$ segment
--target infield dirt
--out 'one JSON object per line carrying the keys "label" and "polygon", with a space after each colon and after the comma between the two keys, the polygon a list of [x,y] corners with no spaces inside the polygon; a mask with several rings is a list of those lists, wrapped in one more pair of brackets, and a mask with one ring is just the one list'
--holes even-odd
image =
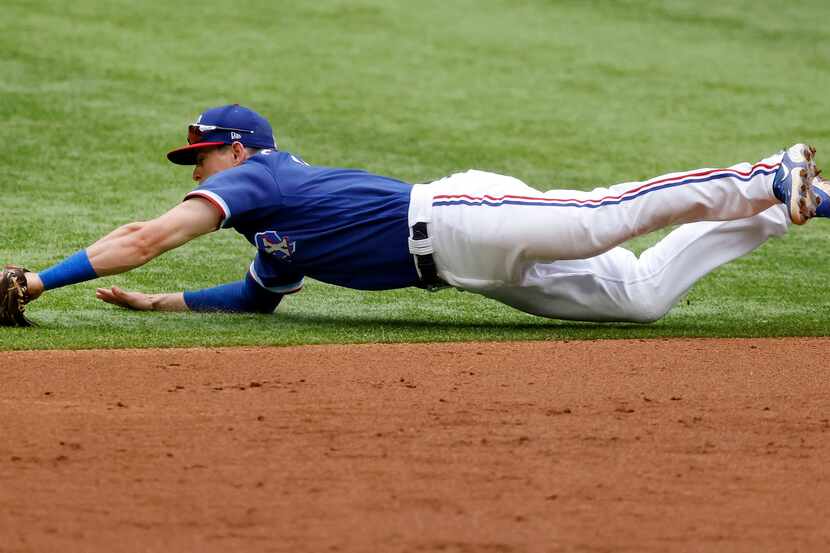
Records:
{"label": "infield dirt", "polygon": [[830,372],[825,361],[830,339],[734,340],[690,340],[330,346],[262,349],[3,352],[0,360],[0,551],[441,551],[445,552],[584,551],[830,551]]}

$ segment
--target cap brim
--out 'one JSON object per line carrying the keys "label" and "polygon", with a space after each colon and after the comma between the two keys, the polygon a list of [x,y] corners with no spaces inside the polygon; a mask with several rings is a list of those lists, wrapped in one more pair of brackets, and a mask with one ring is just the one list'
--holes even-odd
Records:
{"label": "cap brim", "polygon": [[170,151],[167,155],[167,157],[172,163],[182,165],[195,165],[197,153],[201,150],[208,148],[225,145],[225,142],[201,142],[199,143],[192,144]]}

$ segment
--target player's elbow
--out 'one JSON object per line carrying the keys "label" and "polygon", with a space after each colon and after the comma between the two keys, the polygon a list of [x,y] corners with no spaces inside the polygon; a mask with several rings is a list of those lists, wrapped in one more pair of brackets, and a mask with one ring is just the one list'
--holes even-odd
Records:
{"label": "player's elbow", "polygon": [[629,304],[626,308],[626,315],[625,320],[638,323],[653,323],[664,317],[670,309],[671,305],[661,301],[657,297],[641,295]]}
{"label": "player's elbow", "polygon": [[263,314],[272,314],[276,312],[277,306],[276,304],[272,305],[261,305],[257,306],[251,310],[252,313]]}
{"label": "player's elbow", "polygon": [[247,306],[247,310],[250,312],[260,314],[271,314],[275,312],[282,298],[282,295],[267,295],[269,296],[260,295],[254,301],[250,301]]}
{"label": "player's elbow", "polygon": [[140,222],[131,224],[124,226],[128,231],[124,245],[125,250],[125,256],[132,260],[136,266],[145,264],[159,255],[163,252],[164,236],[147,223]]}

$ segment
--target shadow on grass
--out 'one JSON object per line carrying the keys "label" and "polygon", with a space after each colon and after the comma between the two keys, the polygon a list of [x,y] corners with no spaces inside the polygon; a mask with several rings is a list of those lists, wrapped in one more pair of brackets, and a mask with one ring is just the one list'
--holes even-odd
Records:
{"label": "shadow on grass", "polygon": [[[330,327],[372,328],[379,327],[401,331],[414,331],[450,329],[477,330],[487,331],[492,330],[513,330],[518,331],[559,329],[563,330],[630,329],[654,328],[656,324],[645,324],[626,322],[590,322],[549,319],[538,317],[523,321],[501,321],[489,322],[454,320],[437,321],[426,317],[409,317],[405,319],[390,319],[375,317],[291,313],[278,315],[280,324],[295,324],[299,326]],[[664,328],[664,323],[659,323]]]}
{"label": "shadow on grass", "polygon": [[[3,329],[9,332],[0,332],[0,350],[175,347],[270,346],[377,343],[479,342],[648,339],[679,338],[788,336],[787,326],[767,326],[754,324],[751,318],[736,325],[736,321],[671,314],[663,320],[650,324],[616,322],[608,323],[569,321],[514,314],[508,319],[485,320],[481,315],[462,314],[449,320],[436,319],[435,313],[396,314],[394,319],[370,313],[356,315],[339,312],[285,312],[274,315],[124,312],[122,317],[117,310],[102,318],[100,311],[85,310],[75,314],[75,319],[68,319],[63,312],[41,313],[38,327],[31,329]],[[799,329],[798,336],[826,335],[826,328]]]}
{"label": "shadow on grass", "polygon": [[[467,339],[509,340],[538,339],[613,339],[723,337],[741,337],[817,335],[824,332],[810,332],[803,329],[795,333],[785,327],[769,327],[759,326],[750,321],[737,325],[735,320],[702,318],[670,315],[654,323],[573,321],[529,316],[523,321],[498,321],[488,322],[464,320],[449,320],[439,321],[426,317],[414,317],[395,319],[386,319],[381,317],[293,313],[279,315],[279,324],[285,327],[302,328],[336,332],[346,329],[351,333],[385,333],[410,336],[411,340],[444,340]],[[405,341],[399,337],[393,341]]]}

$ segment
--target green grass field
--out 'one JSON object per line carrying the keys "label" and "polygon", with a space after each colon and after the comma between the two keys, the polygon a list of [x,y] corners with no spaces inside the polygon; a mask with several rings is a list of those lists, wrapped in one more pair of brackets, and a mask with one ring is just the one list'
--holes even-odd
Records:
{"label": "green grass field", "polygon": [[[830,164],[830,108],[825,100],[830,83],[830,7],[824,2],[606,1],[443,1],[198,2],[56,2],[5,0],[0,21],[0,191],[0,260],[42,269],[90,243],[119,224],[153,217],[171,207],[193,186],[188,169],[169,165],[163,154],[183,142],[186,123],[207,107],[235,101],[252,107],[272,119],[280,146],[316,164],[363,168],[412,182],[423,182],[472,167],[514,175],[539,188],[584,188],[649,177],[669,171],[755,160],[796,141],[811,140]],[[430,295],[417,289],[365,294],[310,281],[303,292],[286,299],[275,316],[132,313],[96,301],[94,287],[112,284],[148,292],[199,288],[241,278],[255,251],[234,231],[215,233],[168,254],[133,273],[54,291],[29,308],[38,330],[0,330],[0,349],[297,344],[343,342],[624,338],[638,337],[827,335],[830,330],[828,222],[816,221],[705,278],[664,320],[652,325],[581,324],[535,318],[471,294],[449,290]],[[638,250],[655,241],[654,235],[632,244]]]}

